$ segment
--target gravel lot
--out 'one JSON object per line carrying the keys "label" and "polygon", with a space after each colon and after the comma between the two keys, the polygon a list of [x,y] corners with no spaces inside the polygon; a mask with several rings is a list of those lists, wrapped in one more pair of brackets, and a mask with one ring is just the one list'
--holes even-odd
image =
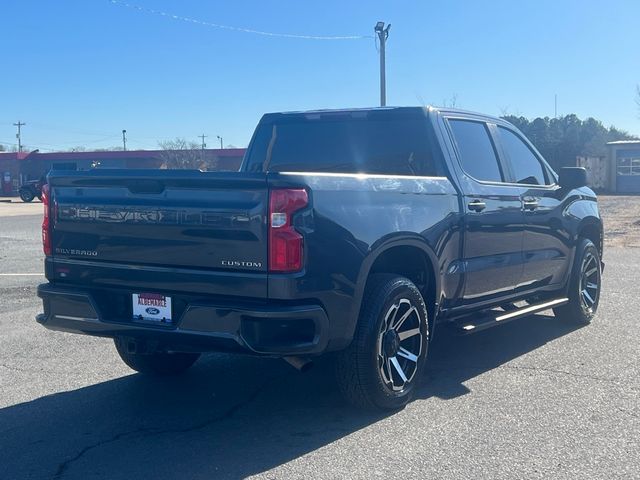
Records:
{"label": "gravel lot", "polygon": [[328,362],[320,362],[309,374],[300,374],[279,360],[209,354],[182,378],[159,381],[134,374],[121,363],[108,340],[50,332],[35,323],[34,317],[41,309],[34,287],[42,280],[39,229],[41,204],[0,205],[0,479],[155,478],[159,479],[290,478],[505,478],[640,478],[640,336],[636,311],[640,311],[640,248],[637,225],[640,197],[603,197],[601,207],[607,228],[625,233],[607,235],[606,267],[600,312],[592,326],[576,329],[549,315],[537,315],[467,337],[453,337],[440,330],[430,350],[430,366],[417,399],[403,411],[387,416],[347,408],[336,393]]}
{"label": "gravel lot", "polygon": [[599,203],[601,212],[605,226],[605,244],[608,246],[616,246],[640,248],[640,196],[621,196],[599,196]]}

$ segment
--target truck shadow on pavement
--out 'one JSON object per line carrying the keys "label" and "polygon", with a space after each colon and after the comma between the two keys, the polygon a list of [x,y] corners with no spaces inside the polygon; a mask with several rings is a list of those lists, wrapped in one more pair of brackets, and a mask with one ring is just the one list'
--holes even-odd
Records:
{"label": "truck shadow on pavement", "polygon": [[[393,421],[392,413],[365,412],[346,406],[335,389],[330,360],[320,361],[308,374],[300,374],[280,360],[211,355],[204,358],[185,376],[163,380],[132,375],[74,390],[51,395],[0,410],[0,477],[8,479],[27,478],[186,478],[242,478],[266,471],[297,459],[378,422]],[[429,410],[420,404],[434,397],[448,399],[471,393],[463,383],[575,330],[551,316],[538,315],[467,337],[456,337],[441,329],[435,338],[430,350],[430,365],[416,401],[407,408]],[[345,468],[350,459],[331,457],[328,461]],[[362,444],[365,449],[367,438],[363,435]]]}

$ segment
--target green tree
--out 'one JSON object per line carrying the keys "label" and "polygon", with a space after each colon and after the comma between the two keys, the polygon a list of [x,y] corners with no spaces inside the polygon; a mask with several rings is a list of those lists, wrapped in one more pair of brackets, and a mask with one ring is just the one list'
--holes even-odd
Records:
{"label": "green tree", "polygon": [[530,120],[522,116],[507,115],[502,117],[514,125],[523,132],[551,165],[554,169],[564,166],[575,166],[576,156],[601,156],[606,155],[606,143],[611,141],[633,139],[638,138],[625,131],[616,128],[612,126],[607,128],[599,121],[593,118],[581,120],[575,114],[554,118],[547,117]]}

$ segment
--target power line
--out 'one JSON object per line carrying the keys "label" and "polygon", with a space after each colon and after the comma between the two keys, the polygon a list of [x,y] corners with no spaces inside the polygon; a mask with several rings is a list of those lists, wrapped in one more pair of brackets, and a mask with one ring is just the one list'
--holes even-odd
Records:
{"label": "power line", "polygon": [[59,144],[51,144],[43,142],[34,142],[35,144],[42,145],[46,145],[58,148],[67,148],[77,146],[81,146],[99,143],[104,142],[111,139],[114,139],[121,136],[121,134],[114,134],[100,139],[88,141],[69,141],[63,142]]}
{"label": "power line", "polygon": [[[74,129],[36,122],[30,121],[30,127],[36,127],[36,130],[42,129],[45,130],[51,130],[85,136],[103,137],[99,139],[62,142],[66,144],[98,143],[121,135],[120,133],[116,134],[111,133]],[[17,125],[14,123],[2,120],[0,124],[5,125]]]}
{"label": "power line", "polygon": [[3,145],[12,147],[16,147],[17,145],[17,144],[10,142],[8,142],[0,141],[0,145]]}
{"label": "power line", "polygon": [[103,131],[101,132],[84,130],[82,129],[71,129],[66,127],[61,127],[44,123],[36,122],[31,121],[30,124],[31,127],[37,127],[38,129],[51,130],[80,135],[85,136],[106,136],[111,134]]}
{"label": "power line", "polygon": [[70,144],[72,143],[79,144],[91,144],[100,143],[108,140],[113,139],[120,136],[117,134],[113,134],[115,135],[110,135],[106,137],[96,140],[87,141],[81,142],[65,142]]}
{"label": "power line", "polygon": [[273,37],[314,40],[355,40],[372,38],[372,35],[353,35],[331,36],[306,35],[283,33],[271,32],[240,27],[219,24],[173,14],[132,4],[119,0],[107,0],[112,4],[146,13],[169,18],[180,21],[214,28],[259,35]]}
{"label": "power line", "polygon": [[[19,145],[18,144],[10,142],[8,142],[0,141],[0,145],[8,146],[12,147],[16,147]],[[58,150],[48,148],[38,147],[38,150],[45,150],[51,152],[55,152],[60,150]],[[11,152],[0,152],[1,153],[13,153]]]}

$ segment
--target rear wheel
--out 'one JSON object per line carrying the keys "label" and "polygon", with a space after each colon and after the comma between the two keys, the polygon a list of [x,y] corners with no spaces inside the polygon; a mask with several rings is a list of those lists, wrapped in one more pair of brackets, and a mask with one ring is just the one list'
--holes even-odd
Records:
{"label": "rear wheel", "polygon": [[363,306],[352,344],[344,351],[339,353],[336,364],[336,370],[339,387],[348,401],[356,406],[389,409],[403,408],[411,399],[424,369],[427,354],[429,335],[426,306],[419,290],[411,281],[403,277],[383,274],[371,277],[363,301]]}
{"label": "rear wheel", "polygon": [[122,339],[114,339],[116,349],[119,355],[126,365],[132,369],[141,373],[161,376],[176,375],[184,372],[196,362],[200,355],[199,353],[172,352],[136,353],[130,352],[127,346],[127,341]]}
{"label": "rear wheel", "polygon": [[19,191],[19,195],[23,202],[29,203],[30,202],[34,199],[34,194],[30,190],[24,189]]}
{"label": "rear wheel", "polygon": [[576,253],[573,268],[569,282],[569,303],[554,309],[554,314],[559,318],[579,324],[589,324],[596,313],[598,307],[601,287],[601,263],[598,250],[591,240],[585,238],[580,240]]}

